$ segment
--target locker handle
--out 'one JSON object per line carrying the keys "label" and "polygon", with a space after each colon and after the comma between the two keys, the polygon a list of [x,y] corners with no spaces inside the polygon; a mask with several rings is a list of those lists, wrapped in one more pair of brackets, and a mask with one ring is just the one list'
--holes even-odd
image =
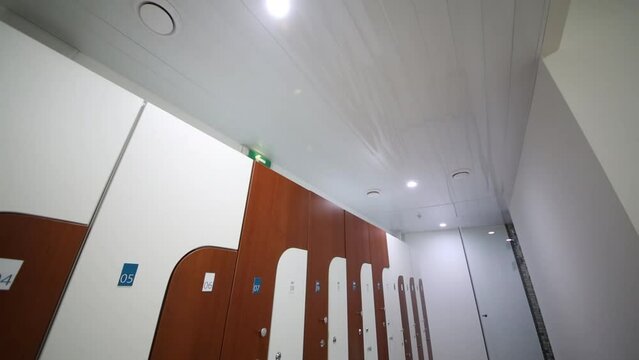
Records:
{"label": "locker handle", "polygon": [[266,336],[268,332],[269,331],[265,328],[261,328],[259,331],[259,333],[262,338],[266,337]]}

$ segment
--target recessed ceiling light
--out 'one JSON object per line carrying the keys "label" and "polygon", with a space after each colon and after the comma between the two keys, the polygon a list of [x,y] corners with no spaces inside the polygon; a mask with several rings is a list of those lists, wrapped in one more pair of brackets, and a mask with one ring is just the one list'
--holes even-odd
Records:
{"label": "recessed ceiling light", "polygon": [[490,235],[494,235],[495,233],[495,231],[489,231],[488,234]]}
{"label": "recessed ceiling light", "polygon": [[409,180],[406,184],[407,187],[409,188],[413,188],[417,187],[418,183],[417,182],[413,180]]}
{"label": "recessed ceiling light", "polygon": [[290,10],[290,0],[266,0],[266,7],[269,13],[274,17],[278,19],[283,18],[287,16]]}
{"label": "recessed ceiling light", "polygon": [[296,89],[293,91],[294,95],[300,95],[302,92],[302,90],[298,88],[299,89]]}
{"label": "recessed ceiling light", "polygon": [[372,190],[368,190],[366,194],[369,198],[376,198],[380,196],[381,196],[381,190],[377,189],[370,189]]}
{"label": "recessed ceiling light", "polygon": [[447,227],[447,224],[442,222],[442,223],[439,224],[440,229],[441,228],[443,228]]}

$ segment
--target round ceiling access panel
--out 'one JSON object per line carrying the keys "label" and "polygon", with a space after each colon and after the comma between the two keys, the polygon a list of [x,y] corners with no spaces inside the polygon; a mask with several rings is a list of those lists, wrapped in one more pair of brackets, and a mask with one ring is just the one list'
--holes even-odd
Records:
{"label": "round ceiling access panel", "polygon": [[153,2],[143,2],[138,9],[138,13],[141,20],[144,25],[156,34],[165,36],[173,34],[175,32],[176,26],[175,21],[168,9],[157,3]]}
{"label": "round ceiling access panel", "polygon": [[454,171],[453,171],[451,175],[452,179],[455,180],[459,180],[464,179],[470,176],[471,174],[471,170],[469,169],[458,169]]}

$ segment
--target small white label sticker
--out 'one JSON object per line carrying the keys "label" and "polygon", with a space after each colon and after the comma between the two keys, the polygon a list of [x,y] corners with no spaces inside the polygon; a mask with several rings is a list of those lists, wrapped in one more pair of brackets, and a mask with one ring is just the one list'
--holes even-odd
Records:
{"label": "small white label sticker", "polygon": [[215,277],[215,273],[210,272],[206,272],[204,275],[204,279],[203,283],[202,292],[212,292],[213,290],[214,283]]}
{"label": "small white label sticker", "polygon": [[4,258],[0,258],[0,290],[10,290],[11,286],[15,280],[20,269],[23,263],[23,260],[10,259]]}

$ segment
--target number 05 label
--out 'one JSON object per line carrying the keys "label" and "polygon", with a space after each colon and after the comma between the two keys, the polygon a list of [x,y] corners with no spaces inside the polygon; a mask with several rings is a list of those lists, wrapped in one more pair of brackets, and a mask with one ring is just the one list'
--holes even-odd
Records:
{"label": "number 05 label", "polygon": [[3,258],[0,258],[0,291],[5,290],[9,290],[15,279],[23,263],[23,260],[19,260]]}
{"label": "number 05 label", "polygon": [[125,286],[129,287],[134,285],[133,284],[138,267],[138,264],[130,263],[124,263],[120,276],[118,280],[118,286]]}

